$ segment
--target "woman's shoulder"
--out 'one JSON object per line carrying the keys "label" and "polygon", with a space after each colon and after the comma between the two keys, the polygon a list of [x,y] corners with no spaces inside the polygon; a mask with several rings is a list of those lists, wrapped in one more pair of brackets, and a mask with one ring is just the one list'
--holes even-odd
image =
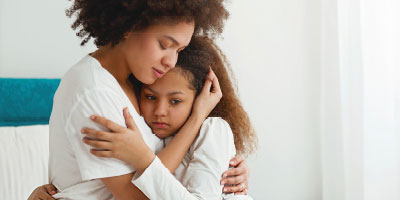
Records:
{"label": "woman's shoulder", "polygon": [[94,93],[109,93],[106,91],[112,92],[118,94],[120,93],[120,88],[118,83],[112,75],[108,71],[101,67],[100,63],[94,58],[89,55],[87,55],[74,65],[66,72],[61,80],[57,93],[61,93],[70,96],[79,96],[83,94]]}

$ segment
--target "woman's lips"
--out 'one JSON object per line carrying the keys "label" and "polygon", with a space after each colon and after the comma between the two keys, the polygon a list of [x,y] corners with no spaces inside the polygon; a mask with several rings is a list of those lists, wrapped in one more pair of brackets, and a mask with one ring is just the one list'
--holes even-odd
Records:
{"label": "woman's lips", "polygon": [[164,74],[164,72],[153,67],[153,71],[155,75],[157,78],[161,78]]}
{"label": "woman's lips", "polygon": [[167,124],[163,122],[153,122],[153,124],[155,128],[164,129],[168,127],[168,124]]}

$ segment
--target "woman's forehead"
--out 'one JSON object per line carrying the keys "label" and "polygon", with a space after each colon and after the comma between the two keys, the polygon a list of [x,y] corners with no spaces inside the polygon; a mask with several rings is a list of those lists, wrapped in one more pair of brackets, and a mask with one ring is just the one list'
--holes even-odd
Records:
{"label": "woman's forehead", "polygon": [[192,22],[186,22],[185,21],[181,22],[172,24],[157,24],[148,26],[148,27],[138,33],[149,34],[153,34],[169,39],[180,46],[187,46],[189,43],[192,37],[194,30],[194,23]]}

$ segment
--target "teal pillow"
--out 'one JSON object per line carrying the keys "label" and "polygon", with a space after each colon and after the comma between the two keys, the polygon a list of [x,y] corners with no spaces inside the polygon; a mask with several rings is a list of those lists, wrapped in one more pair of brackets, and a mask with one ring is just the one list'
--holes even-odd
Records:
{"label": "teal pillow", "polygon": [[54,94],[60,82],[60,79],[32,79],[10,78],[0,78],[0,126],[18,126],[25,125],[48,124],[52,108]]}

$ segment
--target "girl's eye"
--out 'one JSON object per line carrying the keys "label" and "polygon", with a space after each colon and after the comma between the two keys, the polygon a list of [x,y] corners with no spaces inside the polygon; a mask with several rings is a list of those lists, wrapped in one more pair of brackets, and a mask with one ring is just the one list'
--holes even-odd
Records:
{"label": "girl's eye", "polygon": [[178,104],[182,101],[181,100],[175,99],[170,101],[172,102],[170,103],[174,104]]}
{"label": "girl's eye", "polygon": [[155,100],[157,98],[155,96],[147,95],[146,94],[146,99],[151,100]]}

